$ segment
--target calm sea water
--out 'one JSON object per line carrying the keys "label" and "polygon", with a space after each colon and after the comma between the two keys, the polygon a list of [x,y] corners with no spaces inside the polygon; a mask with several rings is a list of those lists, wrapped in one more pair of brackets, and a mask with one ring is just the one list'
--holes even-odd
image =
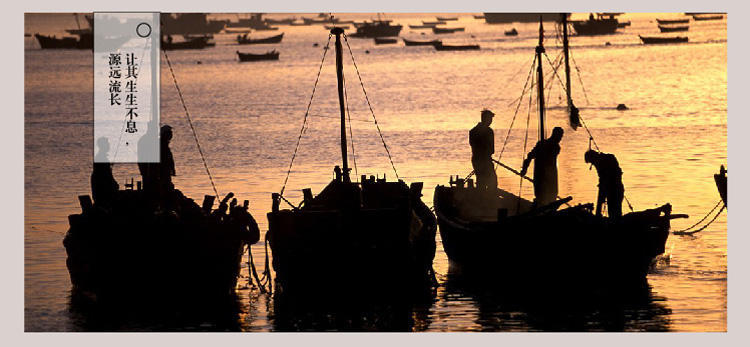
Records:
{"label": "calm sea water", "polygon": [[[675,213],[688,213],[691,219],[673,221],[673,230],[685,229],[705,215],[719,199],[712,175],[727,159],[727,21],[690,22],[689,44],[643,46],[636,35],[658,35],[655,18],[682,17],[678,14],[634,14],[621,17],[633,24],[609,36],[571,38],[573,61],[573,97],[602,151],[616,154],[623,169],[627,198],[637,210],[672,202]],[[479,43],[481,51],[437,52],[430,47],[375,46],[371,40],[348,39],[374,111],[402,180],[425,182],[425,200],[431,206],[433,186],[446,183],[449,175],[466,175],[471,169],[467,132],[478,120],[482,107],[495,111],[496,148],[500,150],[515,112],[516,117],[502,161],[517,168],[522,160],[528,111],[528,97],[515,109],[534,56],[538,24],[488,25],[466,13],[448,25],[466,27],[466,32],[439,36],[447,43]],[[265,231],[272,192],[280,191],[329,34],[321,26],[279,27],[286,37],[279,45],[234,46],[234,34],[216,35],[217,46],[199,51],[168,52],[220,194],[233,191],[241,199],[249,199],[253,215]],[[90,331],[93,318],[70,301],[70,285],[62,240],[67,227],[67,215],[79,212],[76,196],[89,193],[89,178],[92,166],[92,52],[72,50],[40,50],[33,38],[25,38],[25,327],[27,331]],[[694,236],[669,236],[666,253],[649,276],[650,299],[608,315],[596,311],[552,321],[490,301],[455,286],[447,276],[448,262],[439,242],[434,266],[441,282],[434,300],[411,310],[407,324],[397,329],[421,331],[464,331],[593,330],[726,331],[727,304],[727,211],[709,227]],[[285,195],[294,202],[301,198],[301,188],[323,189],[339,161],[336,83],[332,50],[326,59],[310,112],[311,116]],[[226,311],[220,319],[210,315],[177,327],[160,322],[97,316],[109,330],[218,330],[271,331],[290,326],[274,311],[272,298],[248,289],[239,290],[240,312]],[[595,201],[597,177],[582,160],[589,140],[584,129],[573,132],[566,124],[561,83],[553,81],[548,94],[548,125],[566,127],[559,164],[561,194],[572,195],[575,203]],[[162,60],[162,122],[174,126],[173,150],[177,167],[176,187],[197,200],[212,191],[166,65]],[[344,60],[358,174],[394,175],[372,119],[348,53]],[[26,15],[25,33],[62,33],[63,29],[77,27],[72,14],[46,15]],[[400,36],[413,39],[433,39],[432,31],[411,30],[405,25],[435,18],[434,14],[396,14],[386,16],[405,26]],[[262,52],[274,48],[281,52],[280,61],[239,63],[234,52]],[[498,172],[501,187],[532,197],[532,187],[507,172]],[[548,23],[546,43],[549,60],[555,60],[561,49],[552,23]],[[135,165],[116,165],[114,171],[119,183],[139,175]],[[536,117],[532,105],[528,147],[536,140]],[[263,245],[252,246],[255,259],[264,259]],[[342,18],[362,20],[373,16],[353,13]],[[519,37],[502,36],[511,27],[518,28]],[[628,104],[629,111],[614,110],[618,103]],[[260,32],[257,37],[271,36],[277,32]]]}

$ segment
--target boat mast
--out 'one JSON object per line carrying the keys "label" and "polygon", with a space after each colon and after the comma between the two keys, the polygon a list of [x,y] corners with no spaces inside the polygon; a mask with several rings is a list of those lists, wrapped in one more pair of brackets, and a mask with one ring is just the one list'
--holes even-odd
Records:
{"label": "boat mast", "polygon": [[542,16],[540,16],[539,35],[539,42],[536,48],[536,59],[538,63],[537,68],[537,84],[538,94],[539,116],[539,139],[540,141],[545,139],[545,116],[543,72],[542,55],[545,51],[543,44],[543,31]]}
{"label": "boat mast", "polygon": [[343,181],[347,183],[351,182],[349,172],[347,153],[346,124],[345,111],[343,76],[343,64],[342,51],[341,36],[344,31],[338,27],[334,27],[330,32],[336,36],[335,46],[336,52],[336,65],[337,71],[338,91],[341,119],[340,123],[341,139],[341,147],[343,166]]}
{"label": "boat mast", "polygon": [[561,13],[561,19],[563,27],[563,47],[565,68],[566,86],[566,90],[568,110],[569,115],[572,111],[572,105],[573,107],[571,92],[570,70],[569,59],[569,54],[568,31],[568,25],[567,21],[568,13]]}

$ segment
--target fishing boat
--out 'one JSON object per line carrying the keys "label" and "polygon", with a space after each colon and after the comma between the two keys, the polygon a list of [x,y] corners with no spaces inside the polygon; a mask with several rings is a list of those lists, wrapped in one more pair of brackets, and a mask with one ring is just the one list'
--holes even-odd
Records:
{"label": "fishing boat", "polygon": [[626,21],[628,22],[618,22],[617,28],[622,28],[627,27],[631,25],[631,21]]}
{"label": "fishing boat", "polygon": [[366,22],[359,24],[355,24],[356,32],[347,36],[351,37],[364,38],[387,37],[397,37],[402,29],[402,25],[392,25],[390,20],[381,20],[379,19],[371,22]]}
{"label": "fishing boat", "polygon": [[474,19],[485,19],[485,15],[473,15]]}
{"label": "fishing boat", "polygon": [[398,40],[397,38],[387,37],[375,37],[374,40],[375,44],[379,45],[382,44],[394,44],[398,42]]}
{"label": "fishing boat", "polygon": [[350,28],[349,25],[324,25],[324,28],[327,30],[331,30],[336,27],[346,30]]}
{"label": "fishing boat", "polygon": [[39,34],[35,34],[34,36],[39,43],[42,49],[93,49],[93,34],[90,33],[81,35],[77,38],[73,37],[67,37],[57,38],[54,36],[47,36]]}
{"label": "fishing boat", "polygon": [[727,171],[722,164],[718,174],[713,175],[720,195],[724,203],[724,205],[728,206],[727,203]]}
{"label": "fishing boat", "polygon": [[618,21],[615,17],[619,14],[603,13],[597,13],[595,17],[592,13],[587,21],[578,21],[572,22],[575,32],[579,35],[585,35],[589,36],[596,35],[606,35],[615,33],[618,27]]}
{"label": "fishing boat", "polygon": [[720,20],[724,18],[724,14],[712,15],[699,15],[695,14],[697,15],[692,15],[693,20],[698,21],[718,20]]}
{"label": "fishing boat", "polygon": [[[582,204],[560,209],[565,204],[571,201],[572,197],[561,198],[549,204],[539,205],[507,190],[480,188],[474,185],[474,180],[456,177],[450,179],[449,185],[437,185],[434,195],[434,208],[438,221],[443,247],[449,259],[451,272],[469,279],[496,285],[500,288],[511,289],[522,294],[565,295],[583,290],[595,290],[605,292],[629,286],[643,287],[647,272],[656,256],[663,253],[669,233],[672,206],[667,204],[654,209],[630,213],[615,220],[593,214],[593,204]],[[545,121],[543,59],[543,28],[540,22],[539,44],[536,49],[536,92],[539,110],[539,139],[545,139]],[[566,18],[563,14],[563,47],[565,54],[565,70],[569,81],[568,47]],[[519,171],[497,161],[495,162],[519,175]],[[567,94],[570,108],[570,83],[568,82]]]}
{"label": "fishing boat", "polygon": [[466,29],[462,27],[460,28],[445,28],[433,27],[432,29],[433,33],[438,34],[448,34],[457,32],[461,32],[465,30]]}
{"label": "fishing boat", "polygon": [[[432,262],[435,252],[436,219],[421,199],[422,183],[406,184],[403,180],[391,181],[379,177],[362,175],[358,183],[350,175],[346,120],[347,106],[345,102],[342,40],[343,30],[337,28],[330,31],[335,37],[335,47],[340,117],[342,165],[334,168],[334,178],[315,196],[309,188],[303,189],[303,202],[294,206],[283,197],[284,187],[280,193],[272,193],[272,211],[268,213],[268,241],[272,251],[273,267],[276,273],[276,294],[312,296],[313,300],[333,296],[339,301],[352,296],[367,298],[366,301],[404,297],[408,288],[432,284]],[[290,208],[281,210],[280,203],[289,203]]]}
{"label": "fishing boat", "polygon": [[657,18],[656,20],[658,24],[663,24],[661,25],[668,24],[684,24],[689,23],[689,18],[679,19],[659,19]]}
{"label": "fishing boat", "polygon": [[658,29],[659,28],[661,32],[682,32],[690,30],[688,25],[680,26],[668,26],[658,25]]}
{"label": "fishing boat", "polygon": [[422,41],[410,40],[403,38],[401,39],[404,41],[405,46],[435,46],[433,45],[441,44],[442,41],[437,39],[428,41]]}
{"label": "fishing boat", "polygon": [[688,42],[688,37],[679,36],[671,37],[662,37],[654,36],[646,37],[638,35],[644,44],[660,44],[679,43],[683,43]]}
{"label": "fishing boat", "polygon": [[442,22],[449,21],[457,21],[458,19],[458,17],[443,17],[437,16],[439,17],[436,17],[438,21],[444,21]]}
{"label": "fishing boat", "polygon": [[248,44],[268,44],[279,43],[283,40],[284,33],[269,37],[256,39],[248,38],[247,34],[240,36],[239,34],[237,37],[237,41],[239,45]]}
{"label": "fishing boat", "polygon": [[437,25],[435,24],[426,24],[422,25],[409,25],[409,28],[412,29],[430,29],[435,27]]}
{"label": "fishing boat", "polygon": [[265,53],[260,54],[248,53],[243,53],[236,50],[236,53],[240,62],[260,61],[267,60],[279,60],[279,52],[275,50],[272,50]]}
{"label": "fishing boat", "polygon": [[465,45],[446,45],[441,42],[442,43],[435,44],[433,45],[437,51],[454,51],[475,50],[479,50],[480,48],[481,47],[477,44]]}
{"label": "fishing boat", "polygon": [[504,32],[504,35],[507,36],[516,36],[518,35],[518,31],[514,28],[511,28],[513,29]]}
{"label": "fishing boat", "polygon": [[439,20],[437,21],[423,21],[421,22],[425,25],[444,25],[447,23],[444,21]]}
{"label": "fishing boat", "polygon": [[173,50],[196,49],[203,49],[211,46],[216,44],[208,41],[210,40],[208,37],[200,36],[188,38],[183,41],[174,41],[171,36],[167,36],[167,40],[162,40],[161,45],[161,49],[166,50]]}

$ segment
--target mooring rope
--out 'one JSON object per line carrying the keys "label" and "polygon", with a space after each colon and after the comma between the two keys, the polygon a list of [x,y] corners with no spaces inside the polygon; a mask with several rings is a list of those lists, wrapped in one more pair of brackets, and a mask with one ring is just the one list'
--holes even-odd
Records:
{"label": "mooring rope", "polygon": [[166,52],[166,50],[162,50],[166,60],[168,66],[181,103],[185,112],[188,123],[192,131],[199,153],[213,189],[217,198],[221,198],[220,197],[213,178],[211,174],[201,146],[195,129],[180,88],[174,72],[170,61]]}
{"label": "mooring rope", "polygon": [[288,169],[284,182],[279,194],[283,197],[283,194],[291,172],[294,161],[298,152],[299,146],[303,135],[307,127],[308,117],[318,83],[325,59],[327,53],[330,45],[332,34],[329,34],[328,40],[326,46],[324,47],[323,54],[312,92],[307,106],[302,125]]}
{"label": "mooring rope", "polygon": [[720,199],[714,207],[701,219],[697,222],[690,226],[684,229],[676,231],[673,231],[673,233],[685,233],[689,234],[697,232],[703,230],[715,221],[718,216],[722,212],[726,205],[724,205],[713,219],[706,224],[706,225],[699,229],[694,231],[689,231],[704,221],[715,211],[717,207],[723,203],[723,200]]}
{"label": "mooring rope", "polygon": [[362,80],[358,67],[354,58],[353,53],[348,41],[346,33],[343,36],[350,54],[356,72],[366,100],[367,104],[372,116],[379,135],[384,147],[395,175],[398,180],[399,178],[398,173],[396,169],[390,152],[376,118],[372,107],[367,93]]}

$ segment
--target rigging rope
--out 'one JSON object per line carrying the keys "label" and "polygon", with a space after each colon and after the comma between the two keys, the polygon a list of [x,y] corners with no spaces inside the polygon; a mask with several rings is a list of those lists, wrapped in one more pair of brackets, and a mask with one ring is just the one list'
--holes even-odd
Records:
{"label": "rigging rope", "polygon": [[292,169],[293,163],[296,157],[302,137],[307,127],[308,117],[309,113],[315,93],[318,84],[324,61],[330,45],[332,34],[329,34],[328,41],[326,45],[323,50],[323,54],[312,92],[310,98],[309,102],[307,106],[302,125],[289,166],[283,185],[280,191],[280,196],[282,197]]}
{"label": "rigging rope", "polygon": [[342,74],[344,90],[344,94],[345,104],[348,121],[349,130],[351,142],[352,156],[355,172],[355,176],[358,180],[359,178],[358,170],[357,166],[355,150],[354,143],[354,138],[352,130],[351,119],[348,100],[348,95],[346,85],[346,80],[344,75]]}
{"label": "rigging rope", "polygon": [[[522,158],[521,160],[524,161],[527,150],[528,135],[529,131],[530,119],[531,109],[532,107],[533,93],[529,93],[529,102],[527,110],[527,120],[524,141],[524,148],[521,154]],[[517,207],[516,214],[520,214],[520,206],[522,198],[522,189],[524,178],[523,176],[520,178],[518,200],[517,201]],[[534,78],[532,74],[532,85]]]}
{"label": "rigging rope", "polygon": [[185,114],[194,137],[199,153],[213,189],[217,198],[221,198],[219,194],[212,176],[208,166],[194,126],[190,116],[177,80],[170,61],[166,52],[166,50],[162,50],[163,53],[168,66],[181,103],[185,112]]}
{"label": "rigging rope", "polygon": [[367,93],[362,80],[361,75],[359,71],[350,46],[348,40],[347,35],[343,33],[343,36],[350,54],[356,72],[361,86],[369,109],[371,113],[376,127],[379,135],[389,159],[391,165],[395,174],[396,178],[399,179],[397,171],[390,152],[376,118]]}

